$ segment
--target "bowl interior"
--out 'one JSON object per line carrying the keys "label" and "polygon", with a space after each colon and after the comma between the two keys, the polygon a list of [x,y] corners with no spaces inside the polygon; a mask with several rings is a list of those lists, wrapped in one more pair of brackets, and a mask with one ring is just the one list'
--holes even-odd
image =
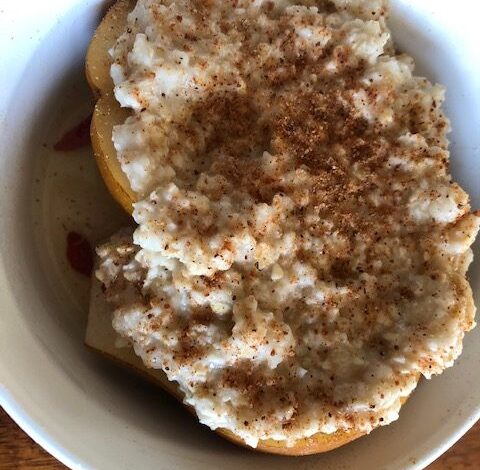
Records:
{"label": "bowl interior", "polygon": [[[47,16],[40,5],[33,5],[31,14],[22,16],[21,5],[10,5],[1,13],[6,27],[0,35],[1,68],[10,72],[0,78],[0,139],[2,151],[0,181],[3,191],[0,199],[1,223],[0,301],[2,306],[0,351],[1,403],[30,434],[56,456],[72,467],[113,469],[142,468],[168,468],[197,469],[224,468],[227,462],[230,469],[291,468],[292,459],[259,454],[234,447],[197,423],[169,396],[84,349],[83,341],[88,301],[89,279],[71,270],[65,258],[67,232],[76,230],[88,238],[93,245],[130,221],[111,199],[101,182],[89,147],[67,153],[53,151],[53,144],[68,130],[91,112],[92,102],[83,71],[85,51],[93,31],[105,9],[104,1],[54,0]],[[471,194],[473,207],[480,208],[480,51],[475,49],[475,17],[480,9],[467,0],[458,0],[454,10],[445,1],[417,2],[410,0],[394,0],[391,24],[399,49],[412,55],[417,61],[417,72],[448,86],[446,110],[453,123],[451,168],[454,176]],[[427,382],[423,380],[402,412],[399,421],[332,453],[294,460],[299,469],[417,468],[425,465],[440,454],[474,423],[480,412],[480,328],[466,336],[464,353],[454,368]],[[472,287],[480,304],[480,263],[477,258],[470,271]],[[474,250],[480,259],[478,241]]]}

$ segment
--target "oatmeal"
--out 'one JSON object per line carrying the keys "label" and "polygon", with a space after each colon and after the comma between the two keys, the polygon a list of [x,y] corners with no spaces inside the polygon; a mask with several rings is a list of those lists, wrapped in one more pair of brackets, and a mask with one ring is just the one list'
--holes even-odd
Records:
{"label": "oatmeal", "polygon": [[428,378],[450,366],[461,352],[464,333],[474,327],[474,305],[465,273],[472,258],[470,247],[478,230],[480,218],[470,211],[468,195],[451,179],[448,170],[448,121],[441,110],[445,89],[413,74],[413,59],[396,53],[387,24],[388,9],[385,0],[283,1],[164,1],[140,0],[128,19],[127,28],[112,50],[115,96],[121,105],[132,109],[132,116],[114,129],[113,139],[122,168],[138,198],[132,213],[138,228],[118,234],[97,250],[101,262],[97,274],[114,309],[113,327],[120,336],[128,339],[147,367],[161,368],[178,385],[204,425],[228,429],[254,447],[260,439],[276,439],[291,445],[301,437],[352,429],[366,432],[397,419],[402,401],[413,391],[421,374]]}

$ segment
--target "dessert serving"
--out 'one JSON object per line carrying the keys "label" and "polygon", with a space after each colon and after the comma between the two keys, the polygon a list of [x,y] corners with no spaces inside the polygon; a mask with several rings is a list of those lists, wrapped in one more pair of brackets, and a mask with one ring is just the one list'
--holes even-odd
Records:
{"label": "dessert serving", "polygon": [[475,309],[466,273],[472,258],[471,247],[480,226],[479,214],[471,211],[468,195],[449,176],[448,121],[442,110],[445,89],[413,74],[413,59],[396,51],[388,26],[388,2],[382,0],[284,1],[119,0],[108,12],[92,40],[87,57],[87,78],[98,99],[91,126],[92,141],[100,171],[113,197],[131,214],[136,227],[123,229],[97,248],[98,258],[86,342],[91,347],[142,370],[185,403],[203,423],[232,441],[268,452],[296,455],[328,451],[397,419],[401,407],[422,376],[428,379],[452,365],[461,352],[464,334],[474,326]]}

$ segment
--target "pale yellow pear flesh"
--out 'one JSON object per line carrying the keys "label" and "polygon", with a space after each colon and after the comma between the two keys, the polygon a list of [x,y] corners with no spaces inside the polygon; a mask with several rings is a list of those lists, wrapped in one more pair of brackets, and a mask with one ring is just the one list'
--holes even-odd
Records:
{"label": "pale yellow pear flesh", "polygon": [[128,180],[119,163],[112,139],[112,131],[114,126],[124,122],[129,115],[129,111],[120,107],[114,97],[110,94],[104,94],[97,101],[92,118],[91,129],[91,139],[95,157],[100,173],[109,191],[113,197],[128,213],[132,213],[132,205],[135,201],[135,194],[131,189]]}
{"label": "pale yellow pear flesh", "polygon": [[128,180],[121,168],[112,140],[112,131],[114,126],[123,123],[129,114],[129,110],[121,108],[113,95],[113,84],[110,74],[111,59],[109,51],[123,31],[128,13],[134,8],[135,2],[131,0],[118,0],[108,11],[95,32],[87,52],[86,61],[86,77],[94,95],[97,99],[91,125],[91,140],[98,167],[108,189],[113,197],[128,213],[132,213],[132,205],[135,200],[135,194],[130,187]]}
{"label": "pale yellow pear flesh", "polygon": [[[86,60],[86,76],[94,94],[98,98],[92,121],[91,133],[92,143],[99,170],[112,196],[130,214],[135,200],[135,193],[131,189],[127,179],[120,166],[112,140],[112,130],[115,125],[123,123],[130,111],[121,108],[113,96],[113,85],[110,75],[111,60],[108,52],[124,28],[128,12],[134,7],[135,2],[131,0],[118,0],[109,10],[96,31],[89,48]],[[87,332],[85,342],[91,349],[120,363],[129,368],[133,369],[181,401],[183,397],[174,382],[169,382],[163,371],[145,367],[140,358],[134,353],[132,348],[118,348],[115,343],[117,337],[111,323],[111,312],[100,290],[99,282],[93,278],[91,300]],[[255,450],[269,453],[296,456],[320,453],[334,449],[362,436],[363,432],[353,431],[339,431],[332,434],[319,433],[307,438],[296,441],[293,446],[288,447],[283,441],[261,440]],[[219,435],[236,444],[246,446],[243,440],[229,430],[217,429]]]}
{"label": "pale yellow pear flesh", "polygon": [[134,8],[136,1],[132,0],[117,0],[109,9],[96,30],[89,46],[86,57],[86,75],[87,81],[94,94],[97,98],[107,93],[112,93],[113,89],[113,83],[110,74],[111,58],[109,51],[113,46],[118,38],[124,31],[128,13]]}

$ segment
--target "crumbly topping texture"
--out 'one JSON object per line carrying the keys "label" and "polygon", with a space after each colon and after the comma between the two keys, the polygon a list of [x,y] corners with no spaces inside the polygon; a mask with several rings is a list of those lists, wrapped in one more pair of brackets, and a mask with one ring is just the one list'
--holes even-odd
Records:
{"label": "crumbly topping texture", "polygon": [[474,326],[474,309],[470,288],[465,277],[480,219],[470,211],[468,196],[448,175],[448,121],[441,110],[445,89],[413,74],[413,59],[395,52],[386,22],[388,4],[381,0],[286,1],[239,0],[169,1],[140,0],[128,19],[127,29],[112,50],[115,94],[121,105],[132,108],[132,116],[114,130],[113,138],[120,162],[139,200],[134,206],[135,232],[118,234],[97,250],[101,263],[97,274],[114,309],[113,328],[130,342],[148,367],[161,368],[176,382],[204,424],[230,429],[253,447],[261,439],[285,440],[287,445],[315,433],[354,429],[366,432],[396,419],[402,402],[416,386],[420,374],[428,378],[451,366],[461,351],[464,333]]}

